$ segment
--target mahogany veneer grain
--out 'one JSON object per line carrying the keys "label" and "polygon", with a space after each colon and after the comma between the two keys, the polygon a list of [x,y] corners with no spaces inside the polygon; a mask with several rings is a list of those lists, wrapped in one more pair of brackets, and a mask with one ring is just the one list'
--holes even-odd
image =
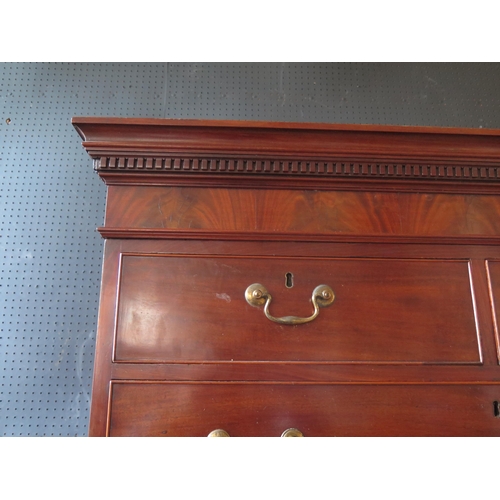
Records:
{"label": "mahogany veneer grain", "polygon": [[452,236],[465,235],[500,236],[500,201],[498,197],[485,195],[356,192],[344,191],[283,190],[265,189],[180,188],[132,186],[109,186],[105,226],[109,228],[150,229],[160,229],[286,233],[294,233],[299,240],[301,234],[384,235]]}

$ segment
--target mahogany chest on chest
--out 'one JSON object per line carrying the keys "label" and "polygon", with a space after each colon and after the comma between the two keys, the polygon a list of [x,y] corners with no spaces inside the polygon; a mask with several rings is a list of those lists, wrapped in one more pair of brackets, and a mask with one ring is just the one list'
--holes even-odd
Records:
{"label": "mahogany chest on chest", "polygon": [[500,436],[500,346],[497,322],[500,311],[500,131],[480,130],[281,123],[107,118],[73,118],[96,170],[108,187],[104,227],[99,228],[105,244],[90,426],[91,436],[427,436]]}

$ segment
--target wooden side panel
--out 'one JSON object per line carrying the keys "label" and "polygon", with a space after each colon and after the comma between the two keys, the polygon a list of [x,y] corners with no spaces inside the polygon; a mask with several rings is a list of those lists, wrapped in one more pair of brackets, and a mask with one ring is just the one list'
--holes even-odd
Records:
{"label": "wooden side panel", "polygon": [[117,383],[113,383],[109,436],[207,436],[212,430],[223,428],[233,437],[256,436],[279,436],[286,428],[297,427],[306,437],[323,436],[500,436],[500,419],[495,414],[495,403],[500,399],[500,385],[356,385],[253,383]]}
{"label": "wooden side panel", "polygon": [[121,228],[144,228],[179,229],[188,230],[288,232],[313,234],[404,235],[437,236],[478,235],[489,236],[500,235],[500,201],[497,197],[485,195],[393,193],[263,189],[259,190],[214,188],[134,186],[109,186],[105,226]]}
{"label": "wooden side panel", "polygon": [[[122,259],[117,312],[115,361],[124,362],[173,362],[236,361],[395,363],[454,363],[477,364],[481,362],[467,260],[300,258],[239,256],[125,255]],[[244,298],[245,289],[254,282],[263,284],[273,297],[269,312],[274,316],[311,316],[313,309],[311,298],[313,289],[322,283],[331,286],[337,297],[330,307],[321,309],[318,317],[310,323],[292,326],[274,323],[264,316],[263,308],[251,307]],[[293,288],[286,288],[286,273],[293,275]]]}

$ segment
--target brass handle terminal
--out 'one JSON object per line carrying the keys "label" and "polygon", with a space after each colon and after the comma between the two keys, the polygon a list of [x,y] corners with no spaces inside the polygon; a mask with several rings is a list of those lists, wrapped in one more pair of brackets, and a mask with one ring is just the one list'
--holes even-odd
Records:
{"label": "brass handle terminal", "polygon": [[307,323],[314,320],[318,316],[320,307],[327,307],[331,305],[335,298],[333,290],[327,285],[320,285],[315,288],[312,293],[312,302],[314,307],[314,311],[312,315],[306,318],[294,316],[286,316],[278,318],[271,315],[269,309],[272,297],[266,287],[258,283],[254,283],[247,288],[245,292],[246,301],[252,306],[257,307],[264,305],[264,315],[270,320],[279,324],[294,325]]}

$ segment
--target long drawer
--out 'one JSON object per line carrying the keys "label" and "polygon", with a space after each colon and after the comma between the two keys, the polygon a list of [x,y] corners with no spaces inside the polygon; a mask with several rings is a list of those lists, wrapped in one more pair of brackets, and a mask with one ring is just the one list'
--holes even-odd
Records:
{"label": "long drawer", "polygon": [[252,383],[230,382],[225,383],[147,382],[113,382],[112,387],[108,434],[114,436],[206,436],[215,429],[222,429],[233,437],[254,436],[279,436],[287,429],[296,427],[305,437],[322,436],[500,436],[500,419],[499,415],[500,383],[468,385],[421,384],[411,385],[384,385],[293,383]]}
{"label": "long drawer", "polygon": [[[116,311],[114,361],[149,363],[239,361],[266,361],[376,363],[480,364],[481,354],[468,259],[354,258],[317,257],[190,255],[124,253],[121,258]],[[319,309],[319,316],[306,324],[280,324],[265,316],[263,306],[252,306],[245,298],[246,288],[255,283],[263,285],[273,297],[267,311],[273,318],[310,318],[314,310],[312,292],[319,285],[330,285],[335,297],[331,305]]]}

